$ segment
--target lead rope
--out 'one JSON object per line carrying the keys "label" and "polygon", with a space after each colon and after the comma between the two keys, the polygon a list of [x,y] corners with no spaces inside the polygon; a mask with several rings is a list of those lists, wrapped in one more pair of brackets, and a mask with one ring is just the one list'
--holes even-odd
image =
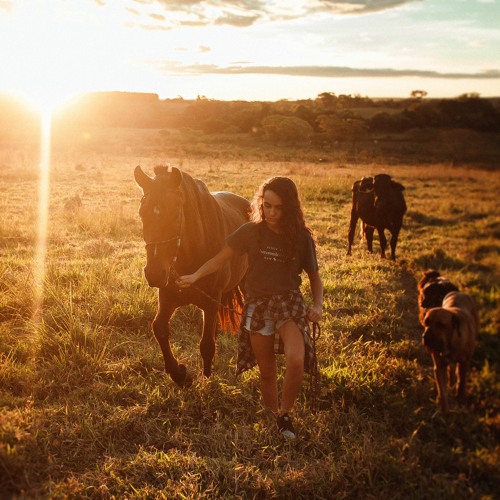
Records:
{"label": "lead rope", "polygon": [[[315,414],[317,411],[317,403],[320,380],[319,375],[319,371],[316,350],[316,342],[319,338],[321,334],[321,328],[319,322],[312,322],[312,333],[310,336],[311,340],[313,357],[309,388],[310,404],[311,413]],[[200,288],[193,284],[191,287],[196,289],[207,298],[218,305],[218,306],[228,310],[242,317],[248,317],[241,312],[235,309],[223,304]],[[176,279],[180,276],[175,269],[176,268],[171,267],[171,274],[174,279]],[[268,319],[266,318],[258,318],[261,319]]]}

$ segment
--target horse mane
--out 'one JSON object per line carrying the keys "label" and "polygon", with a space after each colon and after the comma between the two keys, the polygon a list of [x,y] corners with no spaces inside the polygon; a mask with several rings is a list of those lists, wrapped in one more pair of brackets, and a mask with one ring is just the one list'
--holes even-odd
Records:
{"label": "horse mane", "polygon": [[[225,218],[221,207],[207,187],[201,180],[193,178],[183,171],[183,179],[181,185],[184,197],[184,215],[185,225],[182,238],[187,244],[192,257],[198,266],[213,256],[224,246],[226,238],[226,230],[228,222]],[[238,329],[243,301],[241,288],[237,287],[222,295],[221,302],[218,308],[218,313],[221,329],[225,331],[227,325],[234,332]],[[226,213],[226,217],[231,217],[230,213]]]}
{"label": "horse mane", "polygon": [[192,258],[200,265],[207,260],[212,257],[221,249],[224,244],[225,240],[224,224],[222,210],[204,183],[200,179],[195,179],[183,171],[182,178],[181,188],[184,198],[184,228],[182,237],[190,249]]}

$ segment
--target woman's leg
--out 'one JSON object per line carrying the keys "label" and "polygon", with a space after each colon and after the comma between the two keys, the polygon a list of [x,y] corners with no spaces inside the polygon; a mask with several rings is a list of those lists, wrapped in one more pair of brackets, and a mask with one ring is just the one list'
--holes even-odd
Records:
{"label": "woman's leg", "polygon": [[261,391],[265,407],[269,408],[277,415],[279,408],[278,401],[277,376],[276,361],[274,351],[274,335],[262,335],[258,333],[254,333],[250,335],[251,346],[259,367],[260,375]]}
{"label": "woman's leg", "polygon": [[278,414],[282,415],[292,410],[296,398],[301,387],[303,376],[304,368],[305,346],[303,334],[294,321],[288,321],[280,327],[279,332],[284,345],[284,349],[286,361],[286,370],[283,385],[281,407]]}

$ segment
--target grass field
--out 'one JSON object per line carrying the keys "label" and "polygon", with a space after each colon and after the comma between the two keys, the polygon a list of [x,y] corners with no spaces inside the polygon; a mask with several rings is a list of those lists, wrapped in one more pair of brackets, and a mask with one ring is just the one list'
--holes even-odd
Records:
{"label": "grass field", "polygon": [[[163,361],[150,328],[156,305],[156,291],[147,287],[142,270],[145,260],[138,209],[141,193],[133,181],[133,168],[140,163],[148,172],[162,158],[160,153],[57,152],[52,159],[49,226],[43,311],[33,318],[39,173],[37,151],[17,149],[0,151],[0,498],[405,498],[497,498],[500,481],[499,359],[499,284],[500,218],[498,208],[500,178],[496,172],[436,165],[420,166],[328,163],[223,161],[218,159],[167,158],[171,162],[204,181],[211,190],[230,190],[249,198],[262,180],[276,174],[291,176],[300,187],[310,226],[315,230],[325,291],[324,318],[318,348],[321,383],[317,414],[310,414],[306,382],[295,410],[299,439],[283,443],[271,416],[263,410],[259,398],[257,370],[235,379],[236,340],[229,335],[219,335],[213,377],[203,379],[198,349],[201,313],[192,306],[178,310],[172,321],[174,352],[196,375],[192,388],[180,391],[162,371]],[[421,346],[416,284],[426,268],[436,268],[475,298],[481,310],[481,331],[469,383],[468,409],[453,408],[447,416],[437,414],[431,359]],[[395,263],[367,253],[358,238],[351,257],[345,255],[352,182],[362,176],[385,171],[406,186],[407,213]]]}

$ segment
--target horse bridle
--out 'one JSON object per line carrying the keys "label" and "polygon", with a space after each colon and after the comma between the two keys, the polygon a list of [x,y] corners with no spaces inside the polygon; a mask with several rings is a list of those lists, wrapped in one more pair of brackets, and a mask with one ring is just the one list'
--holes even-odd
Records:
{"label": "horse bridle", "polygon": [[149,247],[154,246],[154,250],[153,253],[155,257],[156,257],[158,249],[159,246],[167,244],[171,242],[172,241],[176,241],[176,250],[174,256],[172,260],[172,264],[176,262],[178,250],[180,246],[181,240],[180,234],[178,235],[173,237],[165,240],[163,240],[156,242],[150,242],[145,244],[145,248],[147,249]]}
{"label": "horse bridle", "polygon": [[[169,243],[176,240],[176,247],[174,255],[171,261],[171,267],[173,267],[177,259],[179,249],[181,242],[182,224],[183,218],[183,214],[181,213],[180,221],[177,235],[167,239],[153,242],[149,242],[145,244],[145,248],[147,249],[152,246],[154,247],[153,254],[156,258],[158,250],[158,247]],[[144,194],[143,199],[147,196]],[[182,207],[180,212],[183,212]]]}

